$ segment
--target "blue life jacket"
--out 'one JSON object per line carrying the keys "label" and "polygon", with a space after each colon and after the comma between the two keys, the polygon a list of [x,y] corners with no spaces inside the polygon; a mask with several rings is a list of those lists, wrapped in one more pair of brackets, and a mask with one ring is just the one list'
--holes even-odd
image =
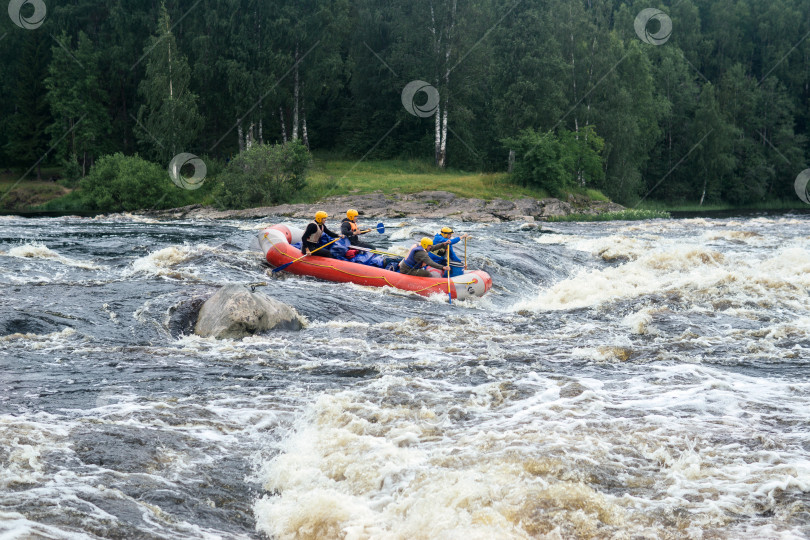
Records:
{"label": "blue life jacket", "polygon": [[420,244],[415,244],[411,249],[408,255],[404,260],[403,263],[409,267],[415,269],[422,268],[425,264],[418,263],[414,256],[416,251],[420,250],[424,251]]}

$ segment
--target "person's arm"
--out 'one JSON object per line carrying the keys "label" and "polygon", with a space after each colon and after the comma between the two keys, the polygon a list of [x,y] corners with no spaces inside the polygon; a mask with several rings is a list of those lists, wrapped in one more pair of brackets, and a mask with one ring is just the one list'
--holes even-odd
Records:
{"label": "person's arm", "polygon": [[324,225],[323,232],[325,233],[332,238],[337,238],[343,236],[342,234],[337,234],[331,231]]}
{"label": "person's arm", "polygon": [[341,233],[345,236],[349,236],[351,232],[351,226],[350,222],[346,221],[345,221],[341,223]]}
{"label": "person's arm", "polygon": [[423,251],[417,251],[414,256],[414,257],[418,263],[426,265],[442,270],[447,270],[447,267],[436,263],[428,256],[427,252]]}
{"label": "person's arm", "polygon": [[448,244],[448,243],[449,242],[445,241],[440,243],[434,244],[428,249],[432,252],[438,251],[445,248]]}

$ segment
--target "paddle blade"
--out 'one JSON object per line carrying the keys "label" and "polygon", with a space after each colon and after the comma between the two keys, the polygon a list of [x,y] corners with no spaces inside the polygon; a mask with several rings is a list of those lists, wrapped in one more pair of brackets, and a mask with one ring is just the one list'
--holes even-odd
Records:
{"label": "paddle blade", "polygon": [[383,234],[385,233],[385,228],[383,223],[382,222],[378,223],[376,227],[378,232],[378,233]]}
{"label": "paddle blade", "polygon": [[296,261],[291,261],[273,269],[272,272],[273,273],[279,272],[280,271],[284,269]]}

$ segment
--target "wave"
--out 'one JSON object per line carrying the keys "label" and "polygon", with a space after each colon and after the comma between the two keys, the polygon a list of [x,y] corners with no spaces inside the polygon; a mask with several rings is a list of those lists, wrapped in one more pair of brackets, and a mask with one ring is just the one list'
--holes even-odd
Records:
{"label": "wave", "polygon": [[69,266],[91,270],[99,270],[101,267],[89,261],[76,260],[63,256],[44,245],[39,243],[30,243],[12,248],[4,255],[20,258],[51,260]]}

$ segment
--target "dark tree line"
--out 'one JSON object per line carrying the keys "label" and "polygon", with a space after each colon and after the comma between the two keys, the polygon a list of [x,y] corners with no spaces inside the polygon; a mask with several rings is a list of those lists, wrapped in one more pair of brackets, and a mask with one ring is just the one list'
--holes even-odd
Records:
{"label": "dark tree line", "polygon": [[[600,189],[619,202],[632,203],[642,199],[743,203],[793,196],[793,179],[806,165],[810,102],[810,0],[669,0],[410,0],[200,0],[192,2],[145,0],[46,0],[47,18],[38,29],[22,29],[0,16],[0,164],[29,168],[52,146],[46,161],[82,176],[100,156],[116,152],[142,155],[162,164],[178,151],[225,158],[258,143],[299,139],[312,149],[329,149],[350,157],[419,157],[434,160],[437,166],[502,171],[533,150],[514,143],[523,132],[544,142],[543,132],[571,142],[598,135],[602,172],[576,175],[582,185]],[[633,23],[644,8],[660,8],[672,22],[671,35],[659,45],[643,41]],[[412,114],[402,103],[402,89],[412,80],[426,81],[439,95],[426,114]],[[658,19],[644,27],[654,35],[662,28]],[[425,105],[426,92],[416,93],[415,106]]]}

